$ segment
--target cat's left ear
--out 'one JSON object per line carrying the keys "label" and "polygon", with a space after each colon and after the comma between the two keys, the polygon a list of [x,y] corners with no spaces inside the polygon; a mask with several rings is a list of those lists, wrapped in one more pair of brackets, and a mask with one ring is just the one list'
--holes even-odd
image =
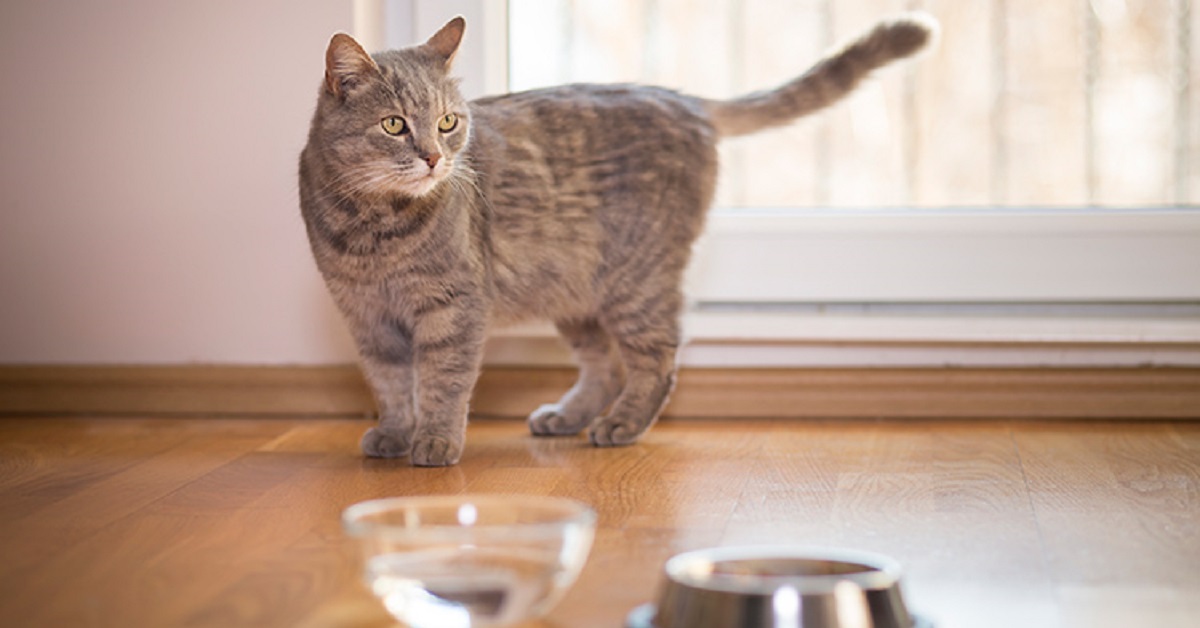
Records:
{"label": "cat's left ear", "polygon": [[459,49],[465,29],[465,19],[461,16],[457,16],[444,25],[441,29],[426,41],[424,46],[443,60],[447,69],[451,65]]}

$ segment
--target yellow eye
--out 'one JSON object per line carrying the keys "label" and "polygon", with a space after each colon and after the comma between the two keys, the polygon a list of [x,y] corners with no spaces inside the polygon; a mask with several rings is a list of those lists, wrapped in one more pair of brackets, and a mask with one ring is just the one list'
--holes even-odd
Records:
{"label": "yellow eye", "polygon": [[396,116],[390,116],[382,120],[381,125],[384,131],[390,135],[397,136],[407,132],[407,124],[403,118]]}
{"label": "yellow eye", "polygon": [[451,132],[457,125],[458,119],[456,115],[452,113],[448,113],[439,120],[438,125],[439,130],[443,132]]}

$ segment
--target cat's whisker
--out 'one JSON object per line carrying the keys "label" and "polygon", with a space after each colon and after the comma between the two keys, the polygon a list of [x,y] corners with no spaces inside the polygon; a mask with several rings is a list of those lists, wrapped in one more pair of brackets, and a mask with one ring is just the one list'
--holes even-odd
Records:
{"label": "cat's whisker", "polygon": [[387,183],[400,177],[400,173],[394,164],[382,160],[365,163],[350,169],[336,177],[318,190],[318,194],[331,199],[331,209],[344,209],[358,198],[365,197],[381,197],[390,192]]}
{"label": "cat's whisker", "polygon": [[357,195],[369,191],[397,174],[392,166],[384,162],[374,162],[362,165],[354,174],[340,183],[340,191],[346,194]]}
{"label": "cat's whisker", "polygon": [[375,175],[370,172],[366,172],[361,168],[355,168],[343,173],[329,181],[328,183],[317,190],[317,194],[326,197],[332,194],[336,196],[340,199],[356,191],[361,186],[363,181],[367,180]]}

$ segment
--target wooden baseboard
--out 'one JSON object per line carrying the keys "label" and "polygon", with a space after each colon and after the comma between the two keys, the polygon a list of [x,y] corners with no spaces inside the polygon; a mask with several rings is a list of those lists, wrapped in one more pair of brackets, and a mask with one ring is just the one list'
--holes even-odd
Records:
{"label": "wooden baseboard", "polygon": [[[685,369],[665,414],[669,417],[864,418],[995,418],[1200,419],[1200,368],[1047,369],[888,369]],[[245,366],[31,366],[0,366],[0,415],[190,415],[367,416],[375,410],[370,394],[356,366],[315,367]],[[490,368],[482,374],[471,409],[481,416],[523,417],[542,403],[554,400],[573,383],[574,372],[560,368]]]}
{"label": "wooden baseboard", "polygon": [[[864,418],[1200,418],[1200,369],[684,369],[665,415],[671,417]],[[563,369],[503,369],[486,373],[476,391],[476,412],[523,416],[542,402],[555,398],[573,383],[574,373]]]}
{"label": "wooden baseboard", "polygon": [[268,366],[191,365],[187,366],[0,366],[0,414],[136,414],[297,415],[364,415],[374,412],[374,404],[360,371],[353,365],[312,367]]}

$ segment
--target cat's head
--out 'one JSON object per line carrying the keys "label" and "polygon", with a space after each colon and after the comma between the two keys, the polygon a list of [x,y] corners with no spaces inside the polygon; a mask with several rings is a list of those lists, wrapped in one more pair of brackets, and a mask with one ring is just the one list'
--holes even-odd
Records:
{"label": "cat's head", "polygon": [[309,142],[318,144],[327,162],[335,169],[341,191],[353,194],[423,196],[453,175],[470,136],[469,109],[449,71],[465,30],[465,20],[456,16],[422,45],[370,55],[350,36],[342,33],[334,35],[327,48],[325,78]]}

